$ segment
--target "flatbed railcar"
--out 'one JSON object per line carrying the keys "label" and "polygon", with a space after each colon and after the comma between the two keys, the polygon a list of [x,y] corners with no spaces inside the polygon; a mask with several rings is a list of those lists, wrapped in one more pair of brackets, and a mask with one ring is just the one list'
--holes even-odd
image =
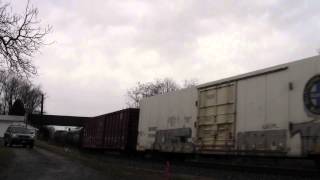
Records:
{"label": "flatbed railcar", "polygon": [[320,55],[301,60],[249,73],[204,84],[191,88],[143,99],[140,104],[139,133],[138,137],[137,150],[142,152],[149,151],[176,153],[217,154],[265,156],[290,157],[320,156]]}

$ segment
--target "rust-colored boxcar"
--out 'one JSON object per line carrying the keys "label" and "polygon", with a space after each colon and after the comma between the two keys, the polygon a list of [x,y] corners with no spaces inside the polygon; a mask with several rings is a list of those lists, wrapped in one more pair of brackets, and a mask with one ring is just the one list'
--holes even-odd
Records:
{"label": "rust-colored boxcar", "polygon": [[134,151],[136,148],[137,139],[138,131],[139,113],[139,109],[129,108],[126,109],[91,118],[86,121],[84,126],[83,143],[83,148],[89,148],[104,149],[113,150]]}

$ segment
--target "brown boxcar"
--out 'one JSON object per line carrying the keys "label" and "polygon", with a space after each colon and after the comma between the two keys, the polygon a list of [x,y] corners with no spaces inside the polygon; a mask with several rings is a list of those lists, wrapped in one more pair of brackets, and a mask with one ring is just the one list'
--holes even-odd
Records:
{"label": "brown boxcar", "polygon": [[86,121],[84,127],[83,141],[82,147],[86,148],[107,149],[112,150],[135,151],[136,147],[138,131],[139,109],[130,108],[126,109],[91,118]]}

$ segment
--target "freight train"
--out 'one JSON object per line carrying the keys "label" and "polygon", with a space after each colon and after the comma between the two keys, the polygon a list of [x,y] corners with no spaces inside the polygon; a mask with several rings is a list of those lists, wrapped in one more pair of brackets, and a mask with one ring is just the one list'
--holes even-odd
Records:
{"label": "freight train", "polygon": [[156,152],[213,155],[217,154],[289,157],[319,157],[320,153],[320,55],[301,60],[268,68],[237,76],[203,84],[190,88],[151,97],[143,99],[140,103],[140,109],[126,109],[88,119],[84,125],[81,143],[84,148],[106,149],[123,151]]}

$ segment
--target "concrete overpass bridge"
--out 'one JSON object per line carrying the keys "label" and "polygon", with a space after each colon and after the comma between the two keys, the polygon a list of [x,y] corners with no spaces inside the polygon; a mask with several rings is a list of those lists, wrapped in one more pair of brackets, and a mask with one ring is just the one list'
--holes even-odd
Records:
{"label": "concrete overpass bridge", "polygon": [[85,121],[89,119],[89,117],[68,116],[54,115],[45,115],[37,114],[33,114],[28,116],[28,124],[29,124],[35,127],[39,128],[43,126],[49,125],[64,126],[74,126],[83,127],[85,122]]}

